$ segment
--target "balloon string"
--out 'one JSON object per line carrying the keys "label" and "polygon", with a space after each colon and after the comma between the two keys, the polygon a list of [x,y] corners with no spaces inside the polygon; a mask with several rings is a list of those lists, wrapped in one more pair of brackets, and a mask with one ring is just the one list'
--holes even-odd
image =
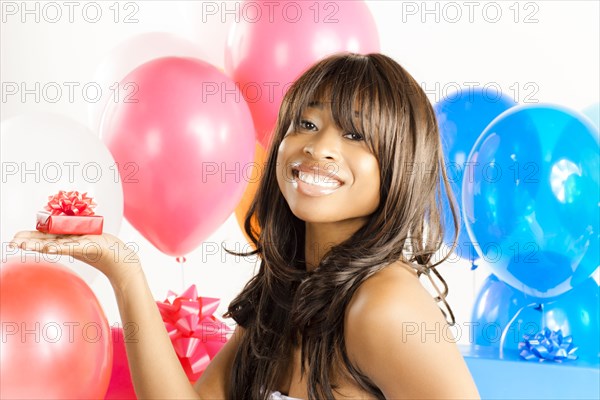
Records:
{"label": "balloon string", "polygon": [[473,271],[477,269],[478,267],[478,265],[476,263],[477,258],[471,255],[470,259],[471,265],[471,270]]}
{"label": "balloon string", "polygon": [[181,263],[180,261],[181,277],[181,292],[184,292],[185,290],[185,278],[184,263]]}
{"label": "balloon string", "polygon": [[181,292],[183,292],[186,290],[185,281],[186,283],[185,276],[185,272],[184,265],[186,261],[186,258],[182,256],[176,258],[176,260],[180,267],[181,275]]}
{"label": "balloon string", "polygon": [[499,349],[499,358],[503,360],[504,352],[504,348],[506,337],[510,327],[516,319],[525,308],[529,308],[531,307],[538,308],[542,307],[540,303],[530,303],[518,309],[514,316],[508,322],[503,330],[500,338]]}

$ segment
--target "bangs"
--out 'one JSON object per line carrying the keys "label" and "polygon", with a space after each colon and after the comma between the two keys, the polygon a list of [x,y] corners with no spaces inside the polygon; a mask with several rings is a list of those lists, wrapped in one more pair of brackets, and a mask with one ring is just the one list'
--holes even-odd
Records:
{"label": "bangs", "polygon": [[384,80],[375,67],[366,57],[358,55],[351,58],[339,58],[320,63],[307,72],[297,81],[293,84],[284,99],[281,112],[290,119],[285,123],[285,131],[291,122],[297,126],[305,109],[310,106],[322,104],[331,108],[332,116],[335,123],[342,131],[358,133],[363,136],[373,154],[378,155],[379,144],[381,140],[383,124],[390,110],[382,110],[382,104],[385,104],[385,88],[390,86],[385,84]]}

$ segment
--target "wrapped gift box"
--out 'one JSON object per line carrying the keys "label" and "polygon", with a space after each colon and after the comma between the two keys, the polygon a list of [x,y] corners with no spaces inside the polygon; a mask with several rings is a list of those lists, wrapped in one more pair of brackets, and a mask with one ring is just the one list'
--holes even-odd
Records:
{"label": "wrapped gift box", "polygon": [[65,191],[61,190],[55,195],[48,197],[48,202],[44,209],[37,213],[36,229],[42,232],[54,234],[70,234],[74,235],[95,234],[99,235],[102,234],[103,224],[103,217],[94,214],[93,208],[97,205],[86,193],[81,194],[77,191]]}
{"label": "wrapped gift box", "polygon": [[102,234],[103,226],[103,216],[79,216],[57,215],[53,215],[49,212],[45,211],[39,211],[37,214],[37,218],[36,229],[42,232],[54,234],[71,234],[75,235],[94,234],[98,235]]}
{"label": "wrapped gift box", "polygon": [[600,358],[587,360],[581,359],[560,363],[544,361],[525,361],[516,349],[506,349],[501,359],[498,353],[498,349],[486,346],[477,346],[459,345],[460,349],[478,388],[481,399],[523,400],[528,399],[543,400],[600,399]]}

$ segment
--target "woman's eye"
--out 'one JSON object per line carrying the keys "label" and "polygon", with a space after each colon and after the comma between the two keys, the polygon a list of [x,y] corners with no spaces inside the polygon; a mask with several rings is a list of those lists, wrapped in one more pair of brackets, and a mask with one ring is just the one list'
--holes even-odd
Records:
{"label": "woman's eye", "polygon": [[316,128],[316,125],[309,121],[305,120],[301,120],[299,123],[300,128],[305,129],[312,130]]}
{"label": "woman's eye", "polygon": [[350,136],[351,140],[359,141],[364,140],[364,138],[361,134],[353,132],[350,132],[343,136]]}

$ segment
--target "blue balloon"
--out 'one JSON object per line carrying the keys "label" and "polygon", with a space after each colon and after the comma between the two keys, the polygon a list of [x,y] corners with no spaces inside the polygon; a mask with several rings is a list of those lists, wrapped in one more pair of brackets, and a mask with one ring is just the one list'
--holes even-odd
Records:
{"label": "blue balloon", "polygon": [[550,299],[542,305],[542,326],[555,331],[560,329],[564,336],[572,336],[574,346],[578,348],[575,354],[581,359],[597,364],[600,360],[600,289],[595,279],[589,278],[583,283],[569,292],[555,298]]}
{"label": "blue balloon", "polygon": [[493,121],[479,138],[468,157],[467,167],[462,189],[463,213],[465,224],[477,252],[482,259],[501,280],[530,296],[546,298],[560,295],[586,280],[600,264],[599,250],[600,234],[599,229],[600,211],[599,192],[600,150],[597,131],[587,118],[578,113],[563,107],[551,105],[522,105],[510,109]]}
{"label": "blue balloon", "polygon": [[511,287],[492,274],[484,282],[478,294],[472,310],[471,324],[473,336],[471,344],[497,349],[500,355],[500,346],[505,350],[518,350],[518,343],[524,340],[523,335],[533,335],[547,327],[554,331],[561,329],[563,336],[572,336],[574,345],[578,348],[576,354],[580,358],[595,363],[599,362],[600,340],[600,289],[594,278],[589,278],[579,286],[559,296],[543,299],[529,296]]}
{"label": "blue balloon", "polygon": [[597,130],[600,129],[600,103],[598,103],[591,105],[583,110],[583,114],[587,116],[594,124]]}
{"label": "blue balloon", "polygon": [[498,349],[502,346],[504,350],[511,349],[516,351],[525,334],[531,335],[541,331],[542,312],[539,306],[540,299],[528,296],[503,282],[492,274],[484,282],[478,293],[473,307],[471,319],[472,334],[471,343],[480,346],[487,346]]}
{"label": "blue balloon", "polygon": [[[461,190],[464,170],[467,157],[477,139],[487,126],[495,118],[503,112],[516,104],[513,100],[494,89],[470,88],[464,88],[453,93],[437,103],[434,107],[439,127],[448,175],[448,180],[459,207],[461,210]],[[458,256],[473,261],[477,256],[463,223],[460,225],[457,245],[455,252]],[[446,229],[443,242],[449,247],[452,245],[454,233],[454,225],[450,208],[444,204],[443,217]],[[446,199],[446,190],[442,184],[442,199]]]}

